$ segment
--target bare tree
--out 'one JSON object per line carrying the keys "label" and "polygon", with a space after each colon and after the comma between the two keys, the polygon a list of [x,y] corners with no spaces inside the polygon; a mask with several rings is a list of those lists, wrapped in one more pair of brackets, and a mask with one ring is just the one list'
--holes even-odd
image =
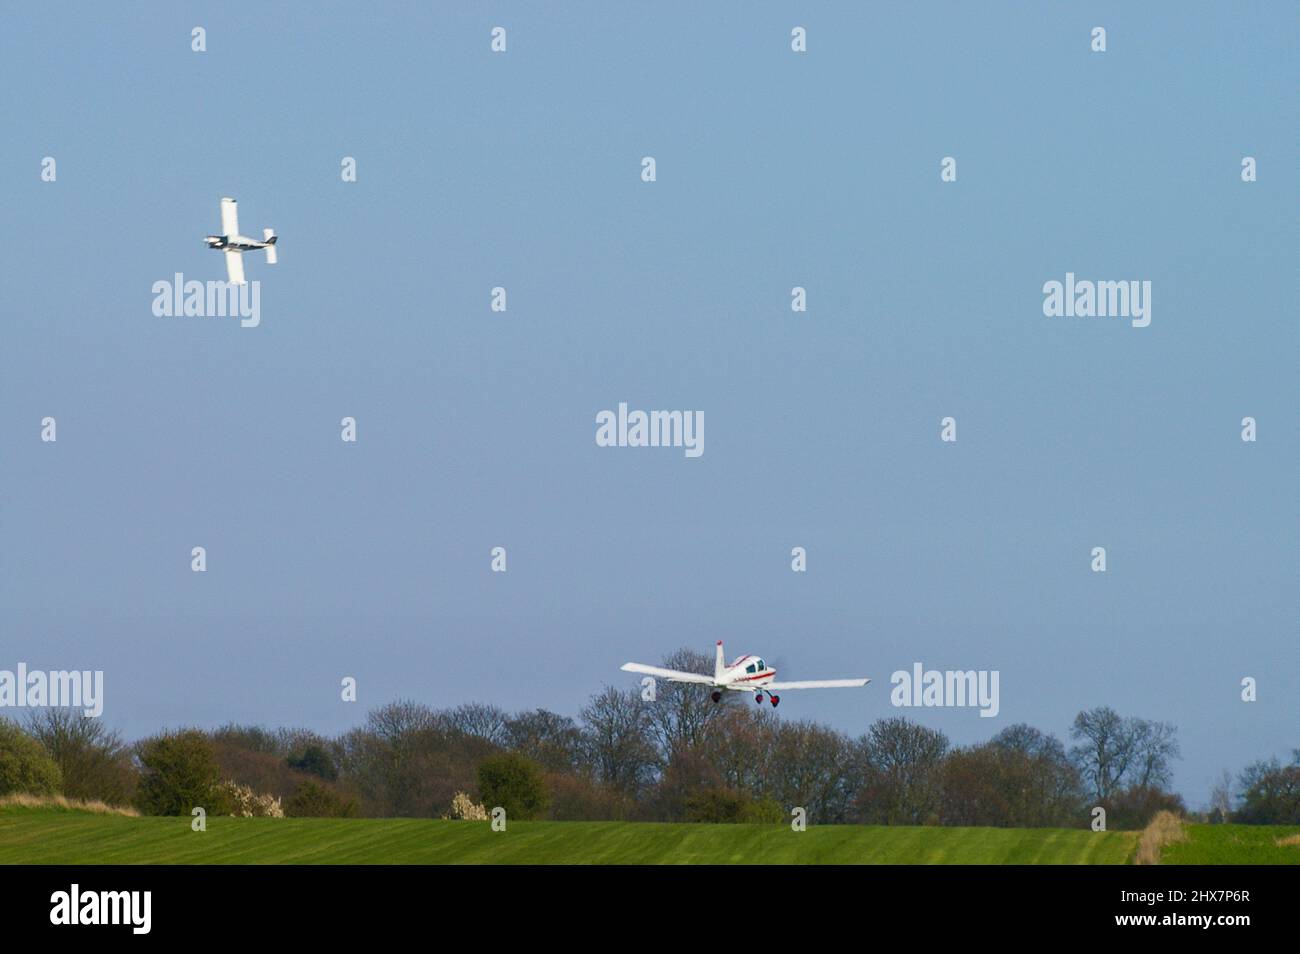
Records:
{"label": "bare tree", "polygon": [[[657,680],[655,702],[646,703],[659,754],[661,766],[666,766],[675,753],[683,749],[694,749],[701,744],[711,725],[715,724],[737,693],[723,692],[720,703],[714,703],[707,686]],[[713,659],[686,647],[664,657],[661,664],[667,669],[713,675]]]}
{"label": "bare tree", "polygon": [[863,766],[864,783],[857,800],[858,812],[863,821],[880,824],[928,824],[937,821],[940,801],[940,771],[950,743],[943,733],[898,717],[876,721],[857,743]]}
{"label": "bare tree", "polygon": [[507,731],[508,713],[494,705],[479,703],[466,703],[442,714],[442,721],[453,729],[503,747],[507,744],[508,735]]}
{"label": "bare tree", "polygon": [[775,737],[776,717],[772,713],[752,706],[731,706],[718,716],[716,730],[707,734],[699,750],[720,778],[724,786],[753,794],[763,793],[767,782],[780,767],[773,763],[773,741]]}
{"label": "bare tree", "polygon": [[367,712],[366,728],[378,738],[390,744],[397,745],[417,731],[437,728],[439,723],[437,715],[428,707],[422,704],[406,700],[399,700]]}
{"label": "bare tree", "polygon": [[133,796],[136,780],[130,750],[118,733],[109,729],[97,718],[88,717],[79,711],[53,707],[33,710],[29,715],[26,727],[27,733],[40,742],[62,770],[62,793],[71,798],[87,800],[99,800],[112,804],[128,804]]}
{"label": "bare tree", "polygon": [[1145,788],[1164,788],[1172,779],[1172,760],[1180,758],[1180,749],[1176,737],[1177,730],[1172,724],[1138,719],[1129,719],[1130,736],[1134,751],[1130,784]]}
{"label": "bare tree", "polygon": [[990,743],[1004,749],[1020,752],[1029,757],[1043,756],[1065,760],[1066,754],[1063,744],[1053,735],[1047,734],[1025,723],[1017,723],[1004,728],[991,739]]}
{"label": "bare tree", "polygon": [[1231,818],[1233,803],[1233,779],[1231,773],[1225,768],[1210,791],[1210,807],[1211,821],[1222,823],[1228,822]]}
{"label": "bare tree", "polygon": [[1134,718],[1122,718],[1110,707],[1100,707],[1078,713],[1071,729],[1071,737],[1080,741],[1069,752],[1099,801],[1107,801],[1125,787],[1157,788],[1167,784],[1172,775],[1171,761],[1179,757],[1176,728],[1169,724]]}
{"label": "bare tree", "polygon": [[552,772],[569,772],[579,767],[582,755],[582,734],[574,719],[543,709],[519,713],[507,720],[504,731],[505,745],[508,749],[522,753]]}
{"label": "bare tree", "polygon": [[445,719],[421,704],[399,701],[369,712],[365,726],[346,733],[338,746],[341,782],[360,793],[368,815],[382,816],[427,817],[443,813],[457,791],[470,791],[475,787],[477,762],[500,748],[485,740],[454,728]]}
{"label": "bare tree", "polygon": [[1107,706],[1079,712],[1071,728],[1071,738],[1081,741],[1071,749],[1071,754],[1098,801],[1104,801],[1110,798],[1126,774],[1133,755],[1133,749],[1124,720],[1112,709]]}
{"label": "bare tree", "polygon": [[608,687],[592,697],[581,713],[584,729],[584,747],[586,759],[598,780],[625,795],[634,795],[651,779],[657,759],[647,707],[636,690],[621,691]]}
{"label": "bare tree", "polygon": [[1079,774],[1059,740],[1025,724],[1015,724],[999,732],[990,742],[949,752],[943,768],[942,824],[1015,827],[1074,827],[1084,819],[1083,792]]}
{"label": "bare tree", "polygon": [[809,721],[776,722],[770,764],[772,769],[763,780],[764,791],[786,810],[797,806],[805,808],[810,819],[822,824],[847,821],[850,802],[857,789],[857,779],[852,771],[851,740],[843,734]]}

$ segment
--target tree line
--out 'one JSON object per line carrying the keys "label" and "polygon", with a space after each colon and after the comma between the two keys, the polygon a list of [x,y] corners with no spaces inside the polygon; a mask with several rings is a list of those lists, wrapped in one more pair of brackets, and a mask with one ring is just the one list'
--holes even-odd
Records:
{"label": "tree line", "polygon": [[[27,792],[134,806],[148,814],[188,815],[196,805],[213,814],[282,814],[294,816],[451,817],[501,804],[513,818],[727,822],[789,820],[791,808],[802,807],[812,823],[1034,827],[1088,827],[1100,806],[1109,829],[1144,827],[1159,809],[1187,813],[1181,798],[1168,789],[1179,750],[1176,729],[1167,723],[1122,716],[1105,706],[1080,712],[1071,726],[1068,744],[1027,724],[1010,725],[982,744],[955,746],[943,733],[900,717],[878,719],[856,738],[812,721],[787,719],[727,695],[717,704],[698,686],[659,684],[655,701],[643,700],[639,691],[607,687],[591,697],[575,718],[541,709],[512,713],[484,703],[439,710],[402,700],[369,711],[362,725],[333,738],[308,730],[236,725],[169,731],[129,744],[100,721],[63,708],[34,710],[23,725],[0,719],[0,793]],[[1300,824],[1300,755],[1256,762],[1215,790],[1208,818],[1252,823]],[[663,660],[667,667],[708,673],[712,660],[683,649]]]}

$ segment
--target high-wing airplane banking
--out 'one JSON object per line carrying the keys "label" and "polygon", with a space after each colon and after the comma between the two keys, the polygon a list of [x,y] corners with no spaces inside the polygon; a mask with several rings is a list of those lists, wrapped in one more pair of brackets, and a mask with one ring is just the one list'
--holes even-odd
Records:
{"label": "high-wing airplane banking", "polygon": [[264,241],[259,241],[239,234],[236,199],[225,197],[221,199],[221,226],[224,234],[206,236],[205,241],[209,248],[224,250],[229,284],[245,285],[242,255],[245,251],[266,250],[268,264],[277,264],[276,247],[277,237],[271,228],[263,229]]}
{"label": "high-wing airplane banking", "polygon": [[625,671],[645,674],[675,682],[699,684],[712,687],[711,697],[715,703],[721,700],[723,690],[753,692],[758,705],[762,703],[765,689],[773,707],[777,706],[780,700],[777,690],[862,687],[871,680],[864,678],[779,682],[775,681],[776,670],[768,666],[762,658],[754,655],[743,655],[726,665],[722,640],[716,646],[715,668],[713,676],[674,670],[631,662],[619,667]]}

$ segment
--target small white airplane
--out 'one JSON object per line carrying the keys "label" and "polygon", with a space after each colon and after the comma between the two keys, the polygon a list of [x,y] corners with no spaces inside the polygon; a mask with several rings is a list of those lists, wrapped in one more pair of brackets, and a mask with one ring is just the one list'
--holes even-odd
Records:
{"label": "small white airplane", "polygon": [[220,203],[222,235],[210,235],[205,238],[208,248],[224,250],[229,284],[245,285],[242,255],[245,251],[266,250],[268,264],[277,264],[276,248],[277,236],[271,228],[264,228],[264,241],[259,241],[239,234],[236,199],[223,197]]}
{"label": "small white airplane", "polygon": [[712,687],[711,697],[715,703],[720,702],[723,690],[754,692],[756,703],[761,705],[765,689],[773,707],[778,705],[780,697],[775,690],[861,687],[870,682],[868,678],[775,682],[776,670],[768,666],[759,656],[741,655],[728,666],[725,662],[723,643],[718,641],[716,647],[715,668],[713,676],[674,670],[631,662],[619,667],[624,671],[646,674],[674,682],[700,684]]}

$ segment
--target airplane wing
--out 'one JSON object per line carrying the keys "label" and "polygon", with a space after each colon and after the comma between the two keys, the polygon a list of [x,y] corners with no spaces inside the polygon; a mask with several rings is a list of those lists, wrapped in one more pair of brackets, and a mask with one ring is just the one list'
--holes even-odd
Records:
{"label": "airplane wing", "polygon": [[245,278],[241,252],[227,249],[225,252],[225,257],[228,275],[228,281],[230,284],[241,285],[246,283]]}
{"label": "airplane wing", "polygon": [[235,236],[239,234],[237,215],[237,201],[231,198],[222,198],[220,203],[222,231],[225,236]]}
{"label": "airplane wing", "polygon": [[871,680],[866,678],[856,679],[817,680],[782,682],[771,682],[761,688],[767,689],[784,690],[830,688],[844,688],[865,686]]}
{"label": "airplane wing", "polygon": [[619,668],[626,671],[646,674],[666,679],[673,682],[692,683],[715,686],[715,679],[709,676],[657,667],[637,663],[629,662]]}

